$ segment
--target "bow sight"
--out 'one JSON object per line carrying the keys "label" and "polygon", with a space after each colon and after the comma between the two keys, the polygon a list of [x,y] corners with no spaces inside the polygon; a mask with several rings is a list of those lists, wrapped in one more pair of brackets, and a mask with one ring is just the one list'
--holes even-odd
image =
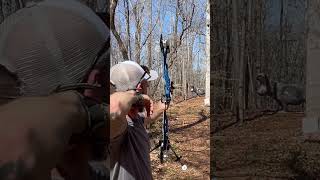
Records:
{"label": "bow sight", "polygon": [[[174,154],[177,159],[174,161],[178,161],[182,166],[182,170],[186,170],[187,166],[182,164],[180,160],[181,160],[182,156],[178,156],[171,146],[169,139],[169,122],[168,117],[165,109],[163,113],[162,130],[162,139],[160,139],[158,145],[151,150],[151,152],[160,147],[160,155],[159,153],[160,162],[163,163],[165,158],[167,157],[167,153],[170,149]],[[160,45],[163,61],[163,78],[165,83],[164,86],[164,95],[162,99],[162,102],[168,107],[170,103],[171,99],[171,94],[170,96],[171,90],[171,84],[168,69],[168,65],[166,61],[167,60],[167,56],[170,51],[169,41],[164,42],[161,34],[160,39]]]}

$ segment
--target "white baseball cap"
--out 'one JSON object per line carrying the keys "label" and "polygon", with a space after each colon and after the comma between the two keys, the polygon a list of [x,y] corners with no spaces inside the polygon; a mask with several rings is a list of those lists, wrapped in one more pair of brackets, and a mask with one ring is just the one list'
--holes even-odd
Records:
{"label": "white baseball cap", "polygon": [[[156,71],[152,70],[150,70],[150,72],[145,74],[144,76],[144,80],[145,79],[148,81],[152,81],[157,79],[158,77],[158,73]],[[137,67],[141,67],[140,68],[142,67],[137,63],[133,61],[125,61],[121,63],[127,64],[131,64]]]}
{"label": "white baseball cap", "polygon": [[110,72],[110,82],[116,87],[116,91],[125,91],[132,90],[136,89],[138,84],[140,83],[143,78],[145,74],[145,72],[142,67],[136,65],[132,63],[127,63],[121,62],[111,67]]}
{"label": "white baseball cap", "polygon": [[125,91],[132,90],[136,89],[138,84],[144,79],[149,81],[154,80],[159,77],[157,72],[152,70],[149,74],[137,63],[133,61],[125,61],[117,64],[110,68],[110,82],[114,85],[115,85],[117,91]]}

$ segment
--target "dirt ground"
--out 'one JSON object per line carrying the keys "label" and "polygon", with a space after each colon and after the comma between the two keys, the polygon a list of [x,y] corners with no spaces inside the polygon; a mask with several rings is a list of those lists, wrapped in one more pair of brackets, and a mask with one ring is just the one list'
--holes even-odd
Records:
{"label": "dirt ground", "polygon": [[[198,97],[180,103],[171,105],[167,114],[169,115],[170,133],[169,135],[171,144],[178,155],[182,156],[181,162],[188,167],[186,171],[182,171],[180,163],[174,161],[175,159],[173,154],[170,154],[171,157],[165,163],[161,164],[158,157],[159,149],[155,150],[150,154],[151,158],[153,176],[155,180],[174,179],[210,179],[210,127],[209,108],[203,107],[204,98]],[[161,135],[161,122],[158,122],[151,127],[151,134],[156,134],[152,139],[152,147],[157,144]]]}
{"label": "dirt ground", "polygon": [[[302,125],[303,113],[286,113],[282,112],[273,115],[261,117],[251,121],[246,122],[241,126],[237,125],[233,125],[217,133],[211,133],[212,138],[211,159],[213,165],[211,169],[214,179],[244,179],[248,180],[255,179],[299,179],[303,180],[320,179],[320,143],[308,143],[303,141],[302,136]],[[219,120],[227,119],[224,117]]]}

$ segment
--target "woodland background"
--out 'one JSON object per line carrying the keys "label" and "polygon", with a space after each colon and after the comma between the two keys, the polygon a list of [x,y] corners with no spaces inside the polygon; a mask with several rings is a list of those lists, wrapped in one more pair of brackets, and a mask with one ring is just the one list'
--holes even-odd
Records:
{"label": "woodland background", "polygon": [[[308,75],[309,80],[308,87],[306,87],[306,62],[310,63],[317,60],[317,56],[307,59],[308,52],[319,52],[319,9],[320,5],[318,0],[212,0],[210,5],[211,21],[211,47],[210,51],[211,59],[211,124],[211,149],[211,175],[216,178],[223,179],[319,179],[320,175],[319,155],[319,141],[311,141],[303,139],[304,135],[302,128],[303,121],[306,116],[305,110],[302,106],[289,109],[296,112],[279,112],[275,114],[265,114],[261,112],[267,109],[277,109],[275,101],[268,97],[261,97],[256,94],[257,83],[256,78],[257,74],[262,73],[267,74],[271,80],[289,84],[301,84],[308,90],[314,86],[315,81]],[[307,98],[307,107],[316,109],[317,103],[313,103],[312,108]],[[316,39],[313,40],[308,39],[309,34]],[[315,98],[317,93],[308,95]],[[308,23],[310,17],[313,23]],[[313,31],[308,30],[312,27]]]}
{"label": "woodland background", "polygon": [[190,88],[192,85],[203,89],[205,88],[206,61],[210,61],[205,52],[209,53],[209,45],[206,47],[206,37],[209,38],[206,33],[210,33],[206,28],[206,19],[210,12],[206,8],[207,1],[203,0],[111,0],[110,4],[111,8],[110,14],[111,18],[111,27],[112,34],[111,43],[112,48],[111,59],[111,65],[126,60],[132,60],[137,62],[157,71],[159,75],[158,79],[150,84],[150,95],[159,99],[163,93],[162,70],[162,62],[159,42],[160,34],[163,34],[165,40],[170,40],[170,53],[167,61],[169,65],[170,75],[171,79],[174,83],[175,89],[173,93],[174,101],[178,99],[185,100],[190,97]]}
{"label": "woodland background", "polygon": [[258,73],[263,73],[268,75],[271,80],[284,83],[296,83],[304,85],[305,81],[306,48],[305,13],[306,9],[304,0],[213,0],[211,3],[212,22],[211,37],[212,41],[211,52],[211,86],[212,84],[211,92],[214,97],[212,100],[213,104],[213,109],[216,114],[227,112],[238,113],[238,119],[242,121],[247,114],[265,109],[276,109],[276,104],[271,98],[259,97],[256,93],[257,84],[256,79]]}

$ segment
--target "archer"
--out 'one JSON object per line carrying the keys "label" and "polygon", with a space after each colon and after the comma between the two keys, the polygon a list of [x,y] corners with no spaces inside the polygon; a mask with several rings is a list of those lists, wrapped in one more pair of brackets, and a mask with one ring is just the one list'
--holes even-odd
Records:
{"label": "archer", "polygon": [[[131,106],[125,120],[113,122],[111,124],[111,147],[110,151],[111,163],[111,179],[152,179],[151,167],[149,150],[150,148],[149,136],[144,126],[152,121],[159,118],[164,110],[165,106],[163,103],[158,103],[154,108],[151,99],[145,100],[142,99]],[[115,91],[122,92],[132,90],[141,96],[148,97],[147,94],[148,81],[154,80],[158,77],[153,73],[148,72],[148,70],[144,70],[140,65],[132,61],[125,61],[113,66],[110,70],[110,80]]]}

